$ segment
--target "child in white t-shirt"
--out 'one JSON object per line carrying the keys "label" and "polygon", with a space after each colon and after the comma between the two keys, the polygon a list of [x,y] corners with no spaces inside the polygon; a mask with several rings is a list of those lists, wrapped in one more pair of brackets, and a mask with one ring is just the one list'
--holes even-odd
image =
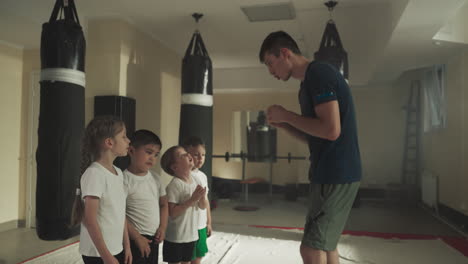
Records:
{"label": "child in white t-shirt", "polygon": [[126,208],[127,222],[131,245],[133,259],[133,263],[138,264],[158,264],[159,243],[164,240],[167,225],[168,213],[168,209],[167,198],[164,186],[160,182],[159,176],[154,174],[150,170],[155,164],[162,145],[159,137],[152,132],[147,130],[138,130],[132,135],[129,153],[131,160],[130,166],[124,172],[124,182],[127,192]]}
{"label": "child in white t-shirt", "polygon": [[[198,239],[195,245],[194,254],[192,258],[191,264],[200,264],[202,259],[208,251],[207,238],[211,235],[212,231],[211,220],[211,212],[209,203],[207,203],[207,208],[203,209],[197,210],[198,216]],[[206,155],[205,145],[201,138],[193,136],[184,141],[184,147],[189,154],[193,157],[194,161],[194,167],[192,171],[192,176],[200,183],[202,187],[206,188],[207,196],[209,191],[208,184],[207,176],[199,169],[203,166],[205,159],[205,153]]]}
{"label": "child in white t-shirt", "polygon": [[82,148],[82,169],[86,168],[80,180],[80,187],[81,197],[77,195],[74,206],[72,224],[81,223],[79,251],[85,264],[92,263],[110,263],[115,264],[131,263],[132,259],[125,217],[125,203],[126,197],[123,184],[123,176],[121,170],[113,165],[115,158],[121,156],[126,156],[129,145],[129,140],[126,136],[126,130],[123,122],[113,117],[95,117],[86,128]]}
{"label": "child in white t-shirt", "polygon": [[164,153],[161,159],[161,166],[165,172],[174,177],[168,185],[166,189],[168,199],[169,211],[169,218],[165,241],[163,247],[163,261],[171,263],[180,263],[189,264],[192,258],[195,243],[198,239],[198,215],[195,210],[207,208],[206,190],[192,177],[191,172],[194,165],[192,157],[180,146],[173,146]]}

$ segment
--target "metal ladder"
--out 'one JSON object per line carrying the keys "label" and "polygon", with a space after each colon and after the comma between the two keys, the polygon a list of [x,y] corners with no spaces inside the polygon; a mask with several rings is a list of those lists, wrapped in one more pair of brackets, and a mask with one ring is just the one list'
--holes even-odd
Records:
{"label": "metal ladder", "polygon": [[403,157],[402,164],[401,184],[414,187],[419,185],[420,155],[420,147],[421,141],[420,137],[421,129],[421,84],[419,80],[411,81],[410,94],[409,99],[406,106],[403,107],[406,111],[406,126]]}

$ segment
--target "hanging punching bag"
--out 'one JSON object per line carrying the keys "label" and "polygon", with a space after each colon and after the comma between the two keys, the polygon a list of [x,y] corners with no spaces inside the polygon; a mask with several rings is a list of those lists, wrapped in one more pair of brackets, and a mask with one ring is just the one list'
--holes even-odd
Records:
{"label": "hanging punching bag", "polygon": [[247,156],[249,162],[276,162],[277,151],[276,142],[277,134],[275,128],[268,125],[266,121],[266,116],[264,111],[259,111],[256,121],[251,121],[247,127],[247,144],[248,158]]}
{"label": "hanging punching bag", "polygon": [[180,121],[179,142],[181,144],[188,138],[192,136],[197,136],[205,142],[206,152],[206,158],[205,163],[201,170],[207,175],[209,184],[211,183],[212,169],[212,150],[213,118],[212,110],[213,102],[212,73],[212,63],[199,32],[195,30],[182,62],[182,100]]}
{"label": "hanging punching bag", "polygon": [[348,60],[347,53],[343,48],[339,34],[335,24],[333,20],[329,20],[324,31],[319,49],[314,55],[315,60],[320,61],[324,61],[329,63],[337,68],[343,75],[345,79],[348,79],[349,74],[348,65]]}
{"label": "hanging punching bag", "polygon": [[74,197],[80,174],[80,144],[84,126],[85,46],[85,39],[78,18],[73,0],[57,0],[50,18],[49,22],[43,24],[41,39],[41,54],[40,109],[38,133],[38,146],[36,154],[37,166],[36,211],[36,225],[39,238],[45,240],[63,240],[77,234],[79,229],[71,229],[69,226]]}

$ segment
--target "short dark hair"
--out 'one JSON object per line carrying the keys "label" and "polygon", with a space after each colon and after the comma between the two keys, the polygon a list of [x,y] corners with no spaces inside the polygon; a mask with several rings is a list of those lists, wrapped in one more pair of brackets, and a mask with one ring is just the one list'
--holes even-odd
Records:
{"label": "short dark hair", "polygon": [[259,59],[261,63],[264,63],[264,57],[266,53],[270,53],[275,55],[277,57],[279,56],[281,48],[286,48],[290,50],[297,55],[301,55],[301,52],[296,42],[290,35],[283,31],[277,31],[269,34],[262,43],[261,48],[259,54]]}
{"label": "short dark hair", "polygon": [[194,147],[201,146],[205,147],[205,143],[204,142],[200,137],[196,136],[192,136],[187,138],[183,141],[182,147],[183,146],[185,148],[190,147]]}
{"label": "short dark hair", "polygon": [[160,138],[154,133],[148,130],[140,129],[142,130],[135,131],[132,135],[130,139],[131,141],[130,145],[136,148],[146,145],[151,144],[157,145],[162,148],[162,144]]}
{"label": "short dark hair", "polygon": [[162,156],[160,161],[162,169],[167,173],[170,175],[175,176],[173,171],[172,166],[176,161],[176,157],[175,153],[179,148],[183,149],[183,147],[176,145],[178,146],[173,146],[166,150]]}

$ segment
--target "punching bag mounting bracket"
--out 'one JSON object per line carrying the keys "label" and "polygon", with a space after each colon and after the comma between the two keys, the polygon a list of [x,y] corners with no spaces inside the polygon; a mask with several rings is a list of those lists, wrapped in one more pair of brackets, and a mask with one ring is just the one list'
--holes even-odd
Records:
{"label": "punching bag mounting bracket", "polygon": [[196,22],[197,24],[198,22],[203,16],[203,14],[199,13],[193,13],[192,16],[194,18]]}
{"label": "punching bag mounting bracket", "polygon": [[334,0],[331,0],[327,1],[323,4],[328,8],[329,12],[332,12],[334,8],[338,3],[338,1]]}

